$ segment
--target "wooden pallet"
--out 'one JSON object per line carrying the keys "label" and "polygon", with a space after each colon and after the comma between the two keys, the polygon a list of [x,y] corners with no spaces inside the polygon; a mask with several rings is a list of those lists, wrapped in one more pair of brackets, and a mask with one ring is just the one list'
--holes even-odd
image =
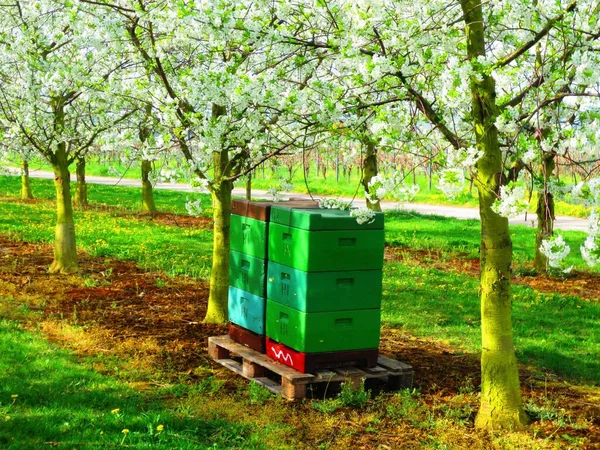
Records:
{"label": "wooden pallet", "polygon": [[[412,387],[413,371],[410,365],[379,355],[377,366],[372,368],[342,367],[316,370],[312,373],[303,373],[277,362],[266,356],[234,341],[228,335],[208,338],[208,350],[210,357],[220,364],[238,374],[263,386],[270,391],[289,400],[298,400],[306,397],[308,386],[344,382],[350,381],[357,388],[363,379],[368,380],[374,379],[382,381],[388,390]],[[234,359],[233,355],[237,355],[241,361]]]}

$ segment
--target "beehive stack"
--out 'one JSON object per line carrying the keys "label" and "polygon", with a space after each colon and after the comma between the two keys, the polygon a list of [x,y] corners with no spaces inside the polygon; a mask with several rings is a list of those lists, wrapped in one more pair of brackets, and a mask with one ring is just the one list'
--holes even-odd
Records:
{"label": "beehive stack", "polygon": [[265,330],[266,280],[269,222],[270,210],[273,205],[281,205],[286,208],[302,207],[307,208],[318,208],[318,204],[309,200],[302,200],[283,202],[254,202],[235,199],[232,203],[232,210],[230,230],[230,279],[228,311],[230,321],[229,334],[232,339],[262,353],[265,353]]}
{"label": "beehive stack", "polygon": [[302,372],[352,363],[366,367],[374,367],[377,362],[380,331],[380,310],[382,291],[382,275],[384,240],[383,213],[377,213],[372,223],[360,225],[347,211],[287,209],[275,206],[271,209],[268,245],[266,339],[267,355]]}

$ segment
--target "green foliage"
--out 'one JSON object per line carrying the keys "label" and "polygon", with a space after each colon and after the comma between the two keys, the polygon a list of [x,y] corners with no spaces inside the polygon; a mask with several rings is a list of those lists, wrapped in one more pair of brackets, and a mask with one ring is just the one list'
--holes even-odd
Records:
{"label": "green foliage", "polygon": [[419,414],[422,406],[419,400],[420,393],[415,389],[402,389],[394,395],[392,399],[388,403],[386,407],[386,415],[393,420],[400,420]]}
{"label": "green foliage", "polygon": [[[480,232],[481,223],[477,220],[461,220],[439,216],[425,215],[408,211],[387,211],[385,229],[387,243],[393,246],[407,248],[414,250],[430,250],[442,253],[442,257],[453,258],[458,254],[463,254],[471,258],[479,258]],[[534,258],[535,242],[535,229],[524,225],[512,225],[510,229],[513,243],[513,261],[518,271],[521,265],[530,265]],[[564,238],[573,250],[566,260],[566,266],[574,265],[576,269],[589,271],[591,269],[584,262],[578,250],[585,240],[586,233],[575,231],[560,231]]]}
{"label": "green foliage", "polygon": [[341,385],[341,390],[337,397],[337,399],[341,406],[345,406],[357,408],[364,408],[367,404],[370,398],[370,391],[365,390],[365,380],[362,379],[358,388],[355,388],[351,382],[343,382]]}
{"label": "green foliage", "polygon": [[273,398],[273,394],[265,388],[257,383],[251,382],[248,387],[248,396],[250,404],[261,405],[265,403],[269,400]]}
{"label": "green foliage", "polygon": [[351,381],[343,382],[341,384],[341,390],[334,399],[326,399],[319,401],[314,401],[311,406],[314,409],[325,414],[331,413],[342,407],[349,407],[361,409],[367,406],[371,397],[371,390],[365,390],[365,379],[362,379],[358,387],[355,387]]}

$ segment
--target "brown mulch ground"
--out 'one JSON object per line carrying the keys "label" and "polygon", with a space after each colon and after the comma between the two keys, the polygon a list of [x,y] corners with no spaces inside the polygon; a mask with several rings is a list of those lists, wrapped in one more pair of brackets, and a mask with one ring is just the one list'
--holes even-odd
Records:
{"label": "brown mulch ground", "polygon": [[[227,333],[224,326],[207,325],[200,322],[205,315],[208,292],[207,285],[193,279],[183,277],[171,278],[157,272],[151,272],[140,269],[134,263],[82,255],[79,262],[84,277],[48,275],[47,270],[52,258],[52,250],[50,246],[9,240],[0,235],[0,292],[24,300],[46,320],[58,320],[92,329],[103,329],[106,349],[124,342],[155,341],[159,350],[156,356],[156,364],[176,374],[194,374],[199,366],[217,367],[207,356],[207,337]],[[406,334],[400,329],[383,328],[382,332],[381,351],[388,356],[411,363],[415,369],[415,387],[421,390],[430,405],[448,401],[462,389],[479,386],[479,362],[476,355],[466,355],[436,341],[416,338]],[[587,437],[591,449],[600,447],[600,406],[590,402],[585,392],[559,380],[539,380],[524,368],[521,372],[522,386],[525,397],[533,399],[552,397],[571,417],[592,418],[589,427],[581,429],[566,426],[560,431],[574,437]],[[462,272],[475,273],[479,261],[461,261],[457,259],[451,262],[432,262],[447,270],[449,264]],[[147,220],[169,223],[176,220],[179,226],[187,226],[179,216],[161,215]],[[528,280],[537,288],[535,283],[545,286],[553,292],[565,292],[561,287],[546,281]],[[600,288],[600,280],[592,277],[585,282],[594,286],[584,288],[588,293]],[[54,328],[45,328],[51,338],[68,344]],[[395,249],[386,249],[386,259],[406,257]],[[541,434],[550,435],[556,430],[551,426],[542,424],[537,426]],[[581,280],[573,279],[567,290],[581,285]],[[205,222],[195,219],[193,227]],[[225,378],[234,379],[232,375],[226,373]]]}

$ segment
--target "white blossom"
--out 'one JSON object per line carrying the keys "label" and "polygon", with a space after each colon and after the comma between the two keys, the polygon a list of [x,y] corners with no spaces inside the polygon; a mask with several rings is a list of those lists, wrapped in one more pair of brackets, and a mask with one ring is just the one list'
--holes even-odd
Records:
{"label": "white blossom", "polygon": [[493,211],[503,217],[509,218],[514,218],[526,211],[529,205],[526,196],[526,191],[523,186],[513,185],[509,185],[507,186],[501,186],[499,198],[495,201],[492,207]]}
{"label": "white blossom", "polygon": [[553,268],[557,269],[561,269],[564,273],[568,273],[572,270],[573,266],[562,269],[563,263],[564,259],[570,254],[570,246],[566,243],[561,235],[558,235],[547,240],[543,240],[540,247],[540,252],[548,258],[548,265]]}

